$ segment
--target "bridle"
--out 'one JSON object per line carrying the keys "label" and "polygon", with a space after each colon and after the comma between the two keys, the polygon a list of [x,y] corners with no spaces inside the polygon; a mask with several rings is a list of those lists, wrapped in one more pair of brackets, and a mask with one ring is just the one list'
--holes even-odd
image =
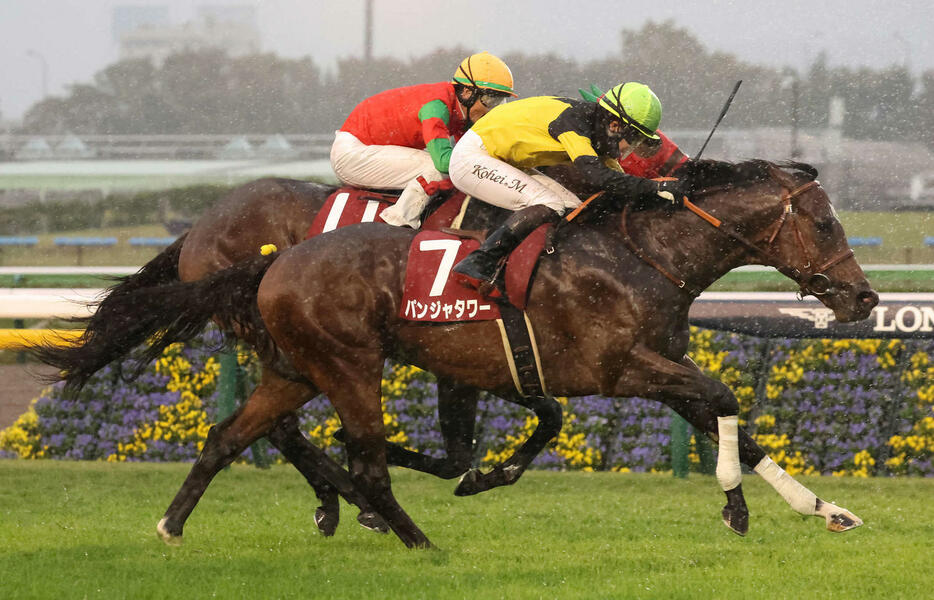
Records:
{"label": "bridle", "polygon": [[[743,236],[737,226],[716,218],[685,198],[683,203],[686,208],[751,251],[765,264],[771,266],[797,283],[800,288],[797,294],[800,299],[807,295],[826,296],[835,294],[838,290],[825,272],[834,266],[855,256],[852,249],[847,249],[815,268],[811,267],[813,261],[801,234],[793,201],[811,190],[820,189],[818,180],[812,180],[796,188],[790,190],[783,185],[781,200],[783,207],[782,213],[770,227],[772,231],[764,248]],[[674,283],[695,297],[703,290],[689,285],[684,279],[674,274],[648,256],[633,241],[627,232],[627,224],[628,205],[622,213],[622,233],[625,244],[636,256],[657,270]],[[793,227],[795,239],[807,262],[800,269],[778,258],[772,247],[776,238],[786,224]]]}

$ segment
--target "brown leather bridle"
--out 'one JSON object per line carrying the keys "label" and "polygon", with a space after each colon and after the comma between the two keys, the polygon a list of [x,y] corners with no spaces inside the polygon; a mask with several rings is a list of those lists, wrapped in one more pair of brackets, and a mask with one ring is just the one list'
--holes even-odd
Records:
{"label": "brown leather bridle", "polygon": [[[718,219],[685,198],[683,202],[684,207],[744,246],[760,258],[764,264],[771,266],[794,281],[799,285],[798,297],[802,298],[807,295],[824,296],[838,292],[831,279],[824,273],[830,268],[854,256],[852,249],[845,250],[816,268],[810,268],[813,261],[801,234],[793,201],[804,194],[821,186],[816,179],[791,190],[783,187],[782,197],[783,211],[772,226],[772,232],[767,241],[765,249],[745,238],[736,226]],[[795,238],[807,263],[799,269],[777,258],[771,248],[778,235],[787,222],[794,228]],[[622,233],[625,244],[636,256],[657,270],[670,280],[693,296],[699,295],[702,290],[696,287],[688,285],[684,279],[674,274],[645,254],[632,240],[628,233],[626,224],[628,211],[628,205],[622,213]]]}

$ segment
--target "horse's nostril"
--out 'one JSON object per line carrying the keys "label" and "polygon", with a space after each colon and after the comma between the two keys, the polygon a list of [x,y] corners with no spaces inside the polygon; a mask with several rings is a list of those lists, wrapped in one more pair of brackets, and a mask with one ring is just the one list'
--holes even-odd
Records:
{"label": "horse's nostril", "polygon": [[879,300],[879,296],[875,291],[871,290],[867,290],[859,293],[857,297],[860,302],[866,304],[870,307],[874,307],[878,304]]}

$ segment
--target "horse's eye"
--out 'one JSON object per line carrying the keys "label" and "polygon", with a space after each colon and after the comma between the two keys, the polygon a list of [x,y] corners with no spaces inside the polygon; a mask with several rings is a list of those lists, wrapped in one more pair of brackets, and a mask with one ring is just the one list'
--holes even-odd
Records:
{"label": "horse's eye", "polygon": [[833,229],[834,222],[831,220],[820,220],[815,222],[815,226],[818,232],[822,234],[826,234],[830,233]]}

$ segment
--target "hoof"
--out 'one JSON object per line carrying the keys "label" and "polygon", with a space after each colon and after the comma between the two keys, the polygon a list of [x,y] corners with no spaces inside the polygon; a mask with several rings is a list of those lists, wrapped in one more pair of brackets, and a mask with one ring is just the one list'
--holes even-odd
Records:
{"label": "hoof", "polygon": [[365,528],[380,533],[388,533],[390,529],[388,525],[380,515],[371,511],[361,511],[357,517],[358,523]]}
{"label": "hoof", "polygon": [[741,536],[745,536],[748,531],[749,520],[748,511],[736,510],[727,504],[722,511],[722,516],[724,524],[733,532]]}
{"label": "hoof", "polygon": [[858,517],[849,511],[843,508],[839,508],[826,515],[827,530],[834,532],[842,532],[850,530],[863,525],[863,521]]}
{"label": "hoof", "polygon": [[320,506],[316,509],[314,518],[316,526],[323,535],[327,537],[333,536],[339,523],[339,513],[329,512],[322,506]]}
{"label": "hoof", "polygon": [[471,469],[462,475],[457,486],[454,491],[454,495],[462,497],[476,494],[486,489],[481,487],[480,482],[481,472],[477,469]]}
{"label": "hoof", "polygon": [[157,525],[157,534],[164,543],[171,546],[182,546],[183,538],[181,534],[176,535],[170,532],[166,527],[167,518],[165,516]]}

